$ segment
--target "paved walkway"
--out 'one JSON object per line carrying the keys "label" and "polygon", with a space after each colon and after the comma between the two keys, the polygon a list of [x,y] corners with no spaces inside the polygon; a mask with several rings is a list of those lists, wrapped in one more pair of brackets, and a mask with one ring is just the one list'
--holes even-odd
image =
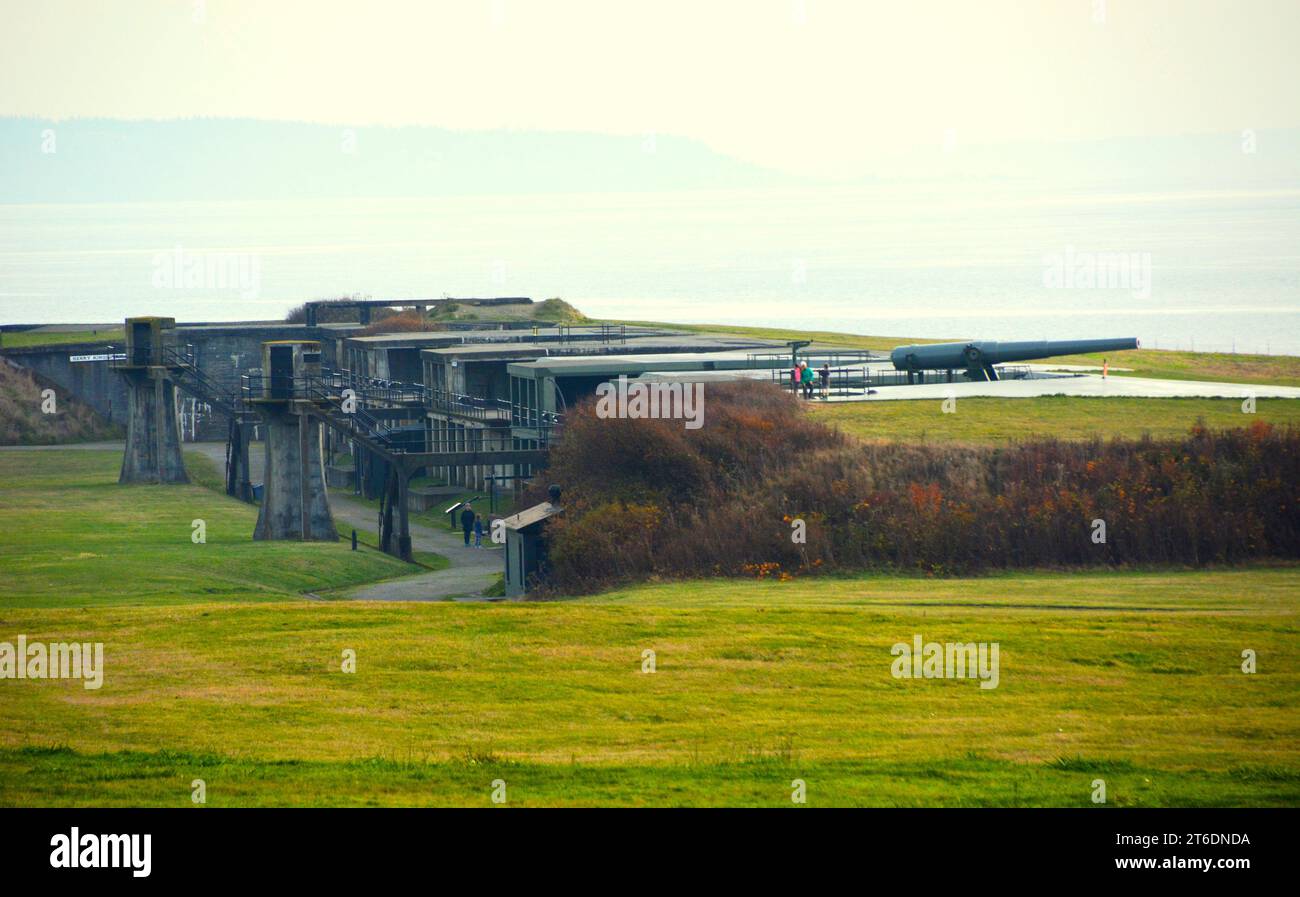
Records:
{"label": "paved walkway", "polygon": [[[410,525],[413,550],[434,552],[448,558],[450,566],[445,569],[367,585],[351,591],[346,597],[361,600],[414,601],[447,600],[483,600],[482,594],[504,570],[503,548],[496,546],[488,547],[488,532],[484,534],[484,548],[465,547],[461,532],[421,524],[411,520]],[[329,495],[330,506],[336,520],[357,528],[377,532],[378,524],[376,509],[348,495],[333,491]]]}

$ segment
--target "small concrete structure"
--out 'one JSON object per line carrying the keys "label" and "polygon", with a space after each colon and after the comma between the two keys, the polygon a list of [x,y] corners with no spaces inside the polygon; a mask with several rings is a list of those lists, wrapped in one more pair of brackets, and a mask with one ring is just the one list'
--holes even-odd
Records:
{"label": "small concrete structure", "polygon": [[254,534],[254,540],[337,541],[339,537],[328,502],[320,421],[307,410],[313,398],[307,393],[308,378],[320,376],[320,345],[317,341],[289,340],[263,343],[263,372],[257,384],[250,388],[249,402],[258,412],[265,426],[265,470],[262,502]]}
{"label": "small concrete structure", "polygon": [[[545,502],[503,519],[506,537],[505,564],[505,585],[507,597],[521,597],[527,593],[531,579],[544,567],[546,554],[542,530],[546,521],[564,511],[556,502]],[[558,499],[558,491],[552,486],[552,497]]]}
{"label": "small concrete structure", "polygon": [[176,409],[175,319],[161,317],[140,317],[125,319],[126,347],[125,358],[114,362],[114,367],[126,383],[128,404],[127,437],[119,483],[189,483],[181,454],[181,435]]}

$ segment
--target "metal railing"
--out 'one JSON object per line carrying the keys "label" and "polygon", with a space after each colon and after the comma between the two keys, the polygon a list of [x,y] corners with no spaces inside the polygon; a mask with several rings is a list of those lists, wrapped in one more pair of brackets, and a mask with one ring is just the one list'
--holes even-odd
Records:
{"label": "metal railing", "polygon": [[509,426],[485,427],[466,427],[449,430],[435,428],[429,435],[430,453],[514,451],[521,450],[548,449],[558,435],[559,429],[557,425],[533,429],[528,436],[521,436],[516,428]]}
{"label": "metal railing", "polygon": [[[337,371],[328,375],[288,377],[269,376],[261,373],[242,375],[240,394],[245,407],[268,402],[289,401],[304,402],[316,407],[335,429],[395,454],[417,453],[422,454],[474,451],[517,451],[521,442],[530,443],[522,448],[548,448],[560,426],[560,415],[544,414],[536,425],[521,435],[512,425],[426,430],[423,420],[419,425],[390,426],[375,413],[386,409],[382,407],[368,407],[363,400],[349,405],[341,392],[341,384],[353,381],[335,376]],[[507,404],[500,419],[509,420]]]}
{"label": "metal railing", "polygon": [[430,400],[430,390],[423,383],[409,383],[359,375],[345,369],[324,369],[319,379],[328,386],[339,390],[352,389],[355,395],[363,401],[396,406],[413,404],[428,405]]}
{"label": "metal railing", "polygon": [[477,420],[511,420],[511,407],[507,400],[492,398],[484,398],[437,389],[429,389],[429,407],[433,410]]}
{"label": "metal railing", "polygon": [[[852,350],[813,352],[801,350],[799,354],[799,361],[805,361],[815,369],[819,368],[824,364],[828,364],[833,368],[845,368],[882,360],[881,356],[865,350]],[[793,365],[789,349],[782,350],[773,348],[765,351],[752,351],[747,353],[746,358],[747,367],[762,369],[770,368],[776,370],[784,369],[788,372]]]}
{"label": "metal railing", "polygon": [[511,405],[509,418],[513,427],[528,429],[546,429],[560,426],[563,422],[564,415],[560,413],[545,411],[526,405],[516,403]]}
{"label": "metal railing", "polygon": [[240,390],[234,383],[220,383],[203,373],[197,362],[192,344],[181,348],[165,347],[162,354],[162,362],[181,371],[177,381],[187,391],[201,400],[215,407],[229,416],[235,416],[241,411]]}

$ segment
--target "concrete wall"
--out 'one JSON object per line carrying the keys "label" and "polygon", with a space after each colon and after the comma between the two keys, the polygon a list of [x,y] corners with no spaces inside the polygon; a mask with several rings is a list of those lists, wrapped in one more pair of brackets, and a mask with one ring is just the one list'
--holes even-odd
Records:
{"label": "concrete wall", "polygon": [[[68,359],[74,355],[107,354],[110,350],[108,342],[69,344],[47,347],[17,348],[3,350],[6,357],[85,403],[106,419],[124,425],[127,421],[129,411],[126,385],[122,378],[111,370],[107,362],[72,362]],[[122,351],[120,341],[115,351]]]}
{"label": "concrete wall", "polygon": [[[107,362],[69,362],[72,355],[104,354],[111,351],[107,342],[5,349],[6,356],[85,402],[110,421],[125,425],[128,412],[127,391],[123,379],[111,370]],[[211,381],[234,388],[240,377],[261,364],[261,344],[267,340],[314,339],[316,331],[302,325],[276,324],[232,325],[181,325],[177,327],[177,349],[191,346],[201,371]],[[226,439],[228,422],[222,415],[200,410],[196,421],[183,420],[184,437],[190,440],[192,432],[198,440],[222,440]],[[335,355],[339,341],[332,331],[322,333],[323,364],[335,367]],[[182,413],[187,416],[191,406],[182,390]],[[116,344],[116,351],[123,351],[120,339]]]}
{"label": "concrete wall", "polygon": [[[314,338],[304,325],[271,325],[223,327],[219,326],[177,327],[177,341],[180,348],[191,346],[197,363],[204,376],[215,383],[236,389],[241,379],[251,368],[261,368],[262,343],[268,341]],[[199,416],[197,431],[199,440],[225,440],[228,423],[222,415],[212,413]],[[331,351],[335,340],[329,339],[322,342],[322,352]]]}

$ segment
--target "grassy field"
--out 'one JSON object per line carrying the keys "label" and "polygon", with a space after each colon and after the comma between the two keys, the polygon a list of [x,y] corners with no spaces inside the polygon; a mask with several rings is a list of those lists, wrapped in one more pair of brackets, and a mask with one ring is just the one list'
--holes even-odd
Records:
{"label": "grassy field", "polygon": [[[1110,805],[1300,805],[1300,648],[1295,611],[1300,565],[1205,571],[1045,572],[946,580],[872,576],[768,582],[723,580],[645,585],[577,601],[526,604],[326,603],[298,599],[297,592],[344,579],[410,569],[380,555],[350,556],[343,545],[254,544],[250,509],[200,487],[116,487],[116,454],[67,451],[0,456],[0,640],[104,642],[105,674],[99,691],[70,680],[0,680],[0,805],[189,805],[192,779],[205,779],[209,805],[489,805],[493,780],[505,780],[509,805],[638,804],[790,806],[791,781],[805,780],[809,805],[1091,805],[1092,780],[1105,778]],[[985,691],[969,680],[893,679],[891,646],[916,634],[928,641],[998,642],[1001,654],[1000,686]],[[189,544],[190,519],[208,519],[208,545]],[[1257,651],[1258,673],[1240,671],[1244,649]],[[340,670],[346,649],[356,652],[356,673]],[[656,672],[641,671],[646,650],[656,652]]]}
{"label": "grassy field", "polygon": [[1280,425],[1300,426],[1300,401],[1292,399],[1258,399],[1254,415],[1242,414],[1240,399],[1080,397],[1050,396],[1024,399],[977,397],[958,399],[955,413],[942,414],[940,400],[862,402],[831,404],[808,403],[812,415],[856,437],[873,441],[954,442],[997,444],[1024,439],[1050,437],[1066,440],[1098,438],[1138,438],[1146,434],[1159,438],[1183,437],[1199,421],[1212,428],[1237,428],[1259,421]]}
{"label": "grassy field", "polygon": [[[220,480],[209,461],[198,453],[187,453],[186,464],[197,482],[188,486],[118,486],[121,451],[0,451],[0,601],[5,607],[26,606],[54,607],[173,603],[199,601],[284,600],[315,589],[335,588],[416,572],[420,569],[374,551],[351,552],[345,543],[252,542],[257,509],[207,489],[202,483]],[[194,519],[206,521],[206,544],[195,544],[191,539]]]}
{"label": "grassy field", "polygon": [[44,330],[8,331],[0,335],[0,348],[17,348],[78,343],[120,341],[124,339],[124,331],[120,328],[84,331],[48,331]]}
{"label": "grassy field", "polygon": [[[4,611],[5,630],[44,640],[103,640],[107,659],[106,685],[94,694],[68,682],[14,683],[1,712],[0,803],[186,803],[191,779],[205,778],[211,803],[489,803],[490,782],[504,778],[515,804],[635,803],[788,805],[789,781],[804,778],[813,804],[1088,805],[1092,778],[1106,778],[1111,802],[1120,805],[1281,804],[1300,803],[1294,567],[1211,574],[1112,574],[1044,580],[1034,575],[928,584],[866,579],[794,584],[719,583],[627,590],[614,597],[559,604],[347,606],[315,603]],[[929,640],[998,641],[1002,654],[1000,685],[993,691],[959,680],[893,680],[889,647],[916,633]],[[1261,670],[1248,676],[1237,667],[1242,649],[1257,650]],[[356,650],[357,673],[340,672],[342,650]],[[656,673],[640,672],[645,649],[657,652]]]}
{"label": "grassy field", "polygon": [[[1065,356],[1044,360],[1044,364],[1071,364],[1100,366],[1108,358],[1114,376],[1135,376],[1171,379],[1295,386],[1300,385],[1300,356],[1217,353],[1140,349],[1124,352]],[[830,331],[795,331],[787,329],[722,325],[697,325],[656,322],[611,322],[663,327],[698,332],[739,334],[775,340],[814,339],[814,350],[820,343],[886,352],[900,345],[939,342],[943,340],[861,335]]]}

